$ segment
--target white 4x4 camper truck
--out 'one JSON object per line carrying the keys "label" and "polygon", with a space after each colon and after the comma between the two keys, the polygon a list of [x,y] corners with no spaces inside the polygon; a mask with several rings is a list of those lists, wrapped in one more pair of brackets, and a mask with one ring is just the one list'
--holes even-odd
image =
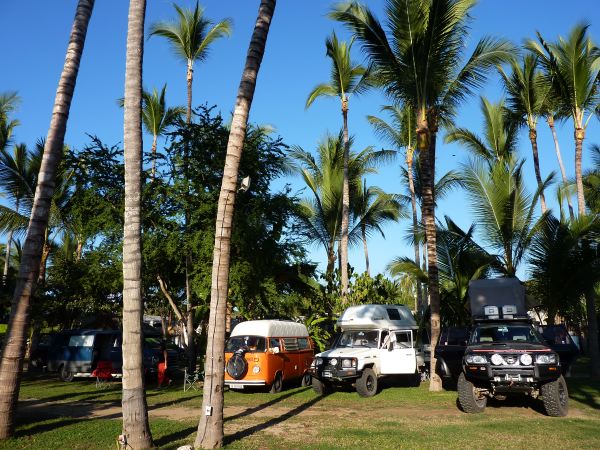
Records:
{"label": "white 4x4 camper truck", "polygon": [[416,345],[418,327],[410,310],[404,305],[358,305],[349,307],[336,322],[341,331],[332,348],[316,355],[311,368],[313,389],[319,394],[327,394],[337,385],[354,384],[358,394],[364,397],[370,397],[377,393],[379,379],[385,376],[408,376],[417,385],[421,377],[420,372],[426,368],[423,353]]}

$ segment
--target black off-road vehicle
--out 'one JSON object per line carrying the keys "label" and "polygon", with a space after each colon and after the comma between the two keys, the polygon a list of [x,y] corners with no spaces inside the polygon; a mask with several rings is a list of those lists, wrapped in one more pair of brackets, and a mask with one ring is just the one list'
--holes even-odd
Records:
{"label": "black off-road vehicle", "polygon": [[568,411],[568,392],[566,383],[562,375],[560,359],[557,353],[550,348],[532,324],[525,311],[525,302],[524,289],[518,279],[479,280],[471,282],[469,288],[473,326],[462,361],[462,369],[457,382],[458,398],[461,408],[468,413],[483,413],[489,397],[505,398],[509,394],[523,394],[537,399],[540,395],[547,414],[551,416],[565,416]]}

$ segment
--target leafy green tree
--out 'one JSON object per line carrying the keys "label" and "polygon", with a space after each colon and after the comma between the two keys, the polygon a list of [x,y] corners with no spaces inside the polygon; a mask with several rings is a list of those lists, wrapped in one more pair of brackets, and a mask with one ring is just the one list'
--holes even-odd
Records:
{"label": "leafy green tree", "polygon": [[20,102],[20,99],[16,92],[5,92],[0,94],[0,151],[4,151],[10,142],[13,134],[14,128],[19,125],[19,121],[15,119],[11,119],[10,115],[16,110]]}
{"label": "leafy green tree", "polygon": [[332,61],[331,77],[329,83],[320,84],[312,90],[306,102],[306,107],[310,106],[317,97],[324,96],[340,97],[343,122],[343,143],[344,147],[343,162],[342,216],[341,223],[340,255],[342,292],[342,298],[346,297],[348,289],[348,248],[351,198],[350,200],[349,162],[350,143],[347,120],[349,96],[355,94],[359,94],[369,87],[369,70],[360,65],[352,62],[350,54],[353,40],[348,43],[339,41],[334,31],[326,41],[327,55]]}
{"label": "leafy green tree", "polygon": [[[485,81],[487,72],[503,62],[512,58],[515,51],[514,46],[503,40],[484,38],[477,43],[472,54],[465,62],[463,58],[471,19],[470,12],[475,4],[474,0],[420,0],[408,2],[404,0],[390,0],[385,5],[386,24],[385,28],[369,9],[354,1],[338,4],[330,14],[333,18],[345,24],[356,36],[363,46],[373,70],[377,83],[394,102],[409,105],[414,109],[418,148],[422,166],[424,182],[423,199],[423,219],[427,236],[429,291],[431,310],[432,354],[440,331],[439,292],[433,186],[435,178],[435,160],[436,138],[439,126],[446,126],[451,123],[458,106]],[[441,379],[435,374],[436,358],[431,357],[432,381],[429,388],[433,391],[442,390]]]}

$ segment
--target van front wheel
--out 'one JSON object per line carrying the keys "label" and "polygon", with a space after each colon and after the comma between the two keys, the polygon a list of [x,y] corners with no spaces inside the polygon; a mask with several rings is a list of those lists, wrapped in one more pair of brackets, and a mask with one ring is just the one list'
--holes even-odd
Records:
{"label": "van front wheel", "polygon": [[59,370],[59,376],[61,380],[65,382],[69,382],[73,381],[74,377],[74,373],[67,368],[66,365],[62,365]]}
{"label": "van front wheel", "polygon": [[371,368],[367,368],[363,370],[362,376],[356,381],[356,390],[358,394],[362,397],[370,397],[374,396],[377,392],[378,384],[378,380],[376,374]]}
{"label": "van front wheel", "polygon": [[319,380],[318,378],[312,377],[312,387],[315,393],[319,395],[327,395],[332,392],[332,388],[330,384],[326,382]]}
{"label": "van front wheel", "polygon": [[270,393],[273,394],[278,393],[282,391],[282,378],[281,373],[277,373],[274,380],[272,386],[271,384]]}

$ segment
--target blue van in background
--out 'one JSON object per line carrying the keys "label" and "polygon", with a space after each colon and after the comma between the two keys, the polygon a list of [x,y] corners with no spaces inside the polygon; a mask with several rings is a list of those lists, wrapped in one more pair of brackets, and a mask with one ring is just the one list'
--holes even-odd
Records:
{"label": "blue van in background", "polygon": [[[122,332],[117,330],[74,329],[76,330],[67,330],[50,335],[47,356],[47,370],[57,372],[62,381],[71,381],[76,377],[90,377],[98,361],[110,361],[113,368],[113,375],[118,378],[122,372]],[[160,344],[161,340],[160,334],[152,335],[145,334],[145,342],[143,352],[143,362],[147,373],[155,373],[161,356]],[[176,367],[178,360],[177,352],[168,350],[169,367]]]}

